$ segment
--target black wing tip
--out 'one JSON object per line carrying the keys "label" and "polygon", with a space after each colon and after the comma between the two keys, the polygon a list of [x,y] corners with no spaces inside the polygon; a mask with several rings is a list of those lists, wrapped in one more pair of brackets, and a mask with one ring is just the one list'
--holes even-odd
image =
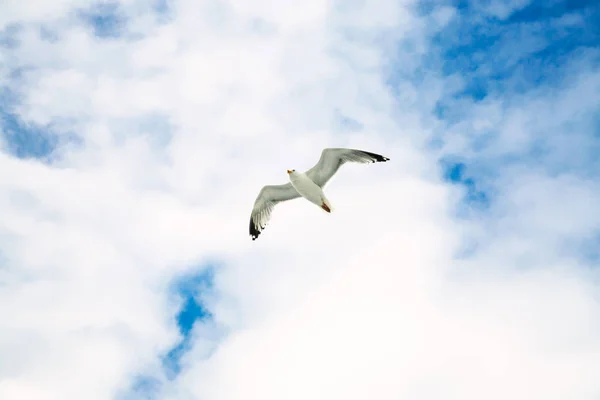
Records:
{"label": "black wing tip", "polygon": [[251,217],[250,219],[249,230],[250,236],[251,236],[253,241],[257,239],[261,232],[257,229],[256,230],[256,226],[253,221]]}
{"label": "black wing tip", "polygon": [[361,152],[369,156],[373,159],[373,163],[378,162],[385,162],[390,160],[390,158],[377,154],[371,152],[363,151],[361,149]]}

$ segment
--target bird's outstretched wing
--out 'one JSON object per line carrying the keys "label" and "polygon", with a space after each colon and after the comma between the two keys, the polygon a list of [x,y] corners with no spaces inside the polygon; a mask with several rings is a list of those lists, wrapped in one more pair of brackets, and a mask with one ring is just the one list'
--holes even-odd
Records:
{"label": "bird's outstretched wing", "polygon": [[373,153],[360,150],[343,148],[327,148],[322,151],[321,156],[317,164],[306,172],[307,176],[322,189],[325,185],[344,163],[349,162],[365,163],[386,162],[389,158]]}
{"label": "bird's outstretched wing", "polygon": [[275,205],[281,202],[293,199],[300,197],[300,195],[292,185],[291,183],[280,185],[268,185],[263,187],[259,193],[255,201],[250,218],[249,231],[252,240],[255,240],[265,228],[270,219],[271,213]]}

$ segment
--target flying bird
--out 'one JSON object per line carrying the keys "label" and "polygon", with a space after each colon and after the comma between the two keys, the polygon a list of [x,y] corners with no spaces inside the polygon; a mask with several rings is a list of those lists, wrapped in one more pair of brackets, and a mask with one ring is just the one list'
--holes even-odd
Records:
{"label": "flying bird", "polygon": [[323,188],[332,177],[345,162],[365,163],[386,162],[389,158],[369,152],[360,150],[343,148],[326,148],[322,152],[319,160],[315,166],[303,173],[295,170],[287,170],[290,182],[282,185],[268,185],[263,187],[256,198],[251,214],[249,228],[250,235],[254,241],[265,228],[270,219],[272,210],[278,203],[300,197],[304,197],[330,214],[332,206],[323,192]]}

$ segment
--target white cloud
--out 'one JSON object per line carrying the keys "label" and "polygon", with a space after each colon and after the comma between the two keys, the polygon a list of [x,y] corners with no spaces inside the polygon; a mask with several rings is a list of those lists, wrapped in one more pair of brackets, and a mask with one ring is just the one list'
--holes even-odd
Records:
{"label": "white cloud", "polygon": [[[213,295],[207,300],[215,321],[196,326],[192,350],[184,356],[182,374],[163,384],[158,399],[317,398],[457,398],[590,399],[599,394],[600,328],[597,275],[569,241],[593,237],[600,222],[596,209],[600,188],[573,169],[557,177],[549,166],[569,166],[558,148],[537,170],[514,165],[491,184],[498,197],[480,220],[462,221],[453,216],[460,193],[441,180],[436,160],[449,151],[468,157],[499,159],[535,141],[542,130],[554,127],[552,144],[562,143],[570,121],[581,121],[581,103],[588,110],[597,96],[598,73],[592,69],[553,92],[537,90],[507,102],[500,94],[478,105],[466,100],[463,122],[450,128],[431,115],[435,102],[463,85],[460,77],[443,78],[420,58],[431,49],[428,38],[457,15],[448,7],[418,18],[412,2],[233,2],[175,1],[167,24],[138,2],[123,4],[131,29],[143,37],[100,40],[75,18],[70,2],[45,14],[36,2],[26,2],[9,14],[0,6],[3,21],[23,21],[20,47],[9,51],[10,69],[26,67],[19,81],[0,76],[21,99],[16,110],[22,120],[80,136],[84,143],[61,149],[53,164],[19,159],[2,152],[0,159],[0,310],[6,317],[0,323],[0,399],[108,399],[126,391],[138,374],[153,370],[161,380],[157,359],[178,341],[174,319],[177,307],[168,289],[173,278],[214,258],[225,264],[216,270]],[[261,185],[286,181],[285,169],[311,167],[323,146],[348,146],[381,153],[391,158],[389,164],[347,165],[326,190],[335,210],[330,216],[299,200],[278,206],[266,231],[253,243],[246,233],[250,209]],[[472,137],[491,131],[500,134],[495,146],[480,153],[472,151]],[[363,130],[344,134],[331,129],[339,112],[365,126]],[[438,155],[424,145],[438,130],[447,131],[446,144]],[[384,82],[389,68],[398,68],[400,94],[395,98]],[[44,40],[37,34],[39,21],[57,30],[57,41]],[[455,257],[469,239],[478,245],[465,260]],[[159,133],[151,132],[156,118],[164,120]],[[426,76],[422,81],[407,79],[420,70]],[[587,89],[585,100],[575,93]]]}
{"label": "white cloud", "polygon": [[484,14],[503,20],[507,18],[512,14],[525,8],[533,2],[530,0],[492,0],[480,3],[474,2],[470,4]]}

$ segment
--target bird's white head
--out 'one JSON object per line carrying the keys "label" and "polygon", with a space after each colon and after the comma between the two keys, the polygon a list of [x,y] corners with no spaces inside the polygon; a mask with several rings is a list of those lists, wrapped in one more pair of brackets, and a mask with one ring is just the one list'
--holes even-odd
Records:
{"label": "bird's white head", "polygon": [[293,170],[287,170],[288,175],[289,174],[293,174],[295,171],[295,169],[291,169]]}

